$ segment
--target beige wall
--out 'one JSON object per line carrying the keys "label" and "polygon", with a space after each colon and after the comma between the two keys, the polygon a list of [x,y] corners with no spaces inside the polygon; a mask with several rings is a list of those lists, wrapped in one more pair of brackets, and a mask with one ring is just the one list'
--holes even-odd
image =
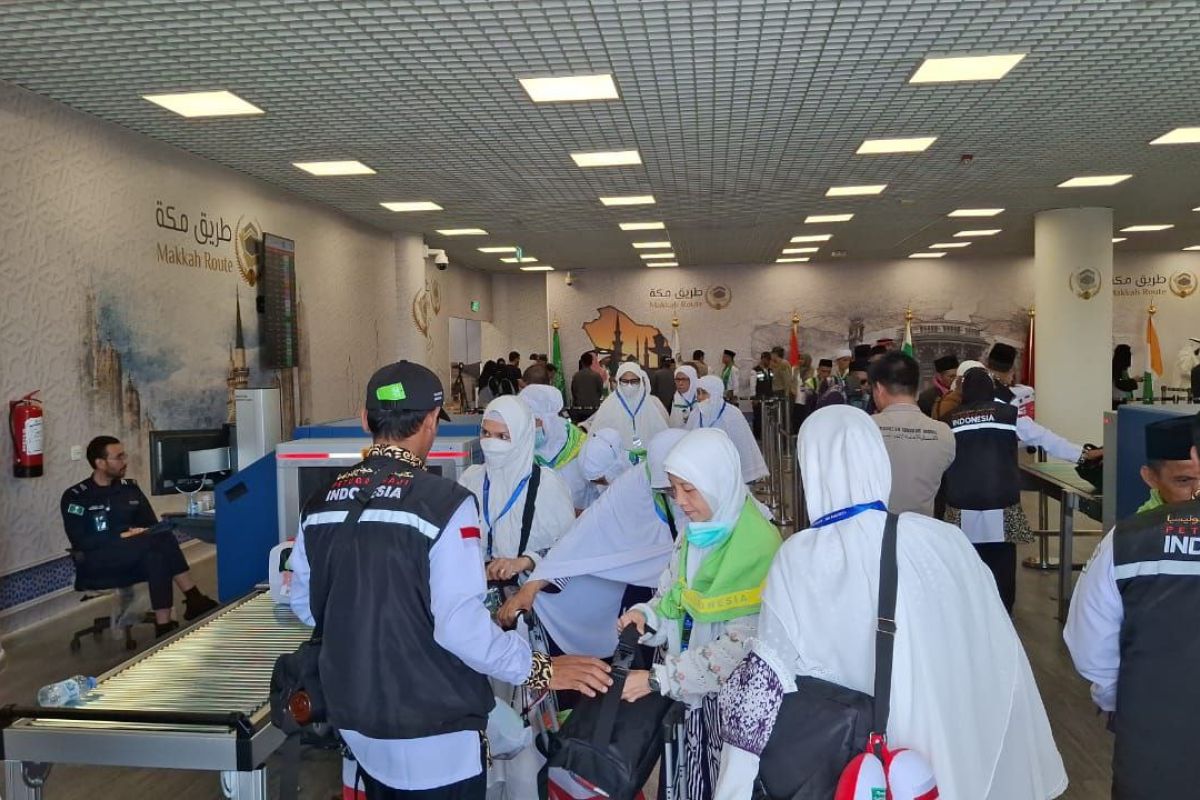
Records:
{"label": "beige wall", "polygon": [[[272,384],[276,374],[259,369],[254,291],[238,273],[234,242],[197,243],[194,232],[201,216],[234,229],[248,221],[295,240],[301,337],[300,419],[323,420],[356,413],[367,378],[377,365],[426,346],[407,311],[412,285],[425,279],[419,237],[392,236],[235,172],[127,132],[18,89],[0,84],[0,283],[0,397],[7,401],[39,388],[46,405],[46,475],[35,479],[14,480],[8,465],[12,448],[6,435],[0,447],[0,575],[63,555],[66,545],[59,514],[60,493],[90,473],[84,462],[70,460],[71,449],[99,433],[116,432],[137,455],[131,475],[146,481],[145,443],[148,428],[210,427],[224,422],[229,353],[234,337],[235,297],[240,297],[251,385]],[[112,409],[115,358],[121,361],[121,400],[131,382],[140,396],[141,414],[122,421]],[[190,217],[187,233],[158,226],[158,202]],[[162,257],[177,247],[200,258],[199,268],[162,262]],[[170,507],[170,500],[153,498],[157,507]]]}

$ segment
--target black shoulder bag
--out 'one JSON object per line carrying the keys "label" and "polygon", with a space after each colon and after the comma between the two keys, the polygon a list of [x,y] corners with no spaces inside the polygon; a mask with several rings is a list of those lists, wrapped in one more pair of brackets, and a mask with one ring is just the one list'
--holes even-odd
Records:
{"label": "black shoulder bag", "polygon": [[757,797],[773,800],[828,800],[834,796],[843,769],[876,738],[872,734],[885,735],[890,709],[890,690],[896,627],[894,623],[897,585],[896,537],[898,516],[888,513],[881,555],[875,658],[874,696],[809,676],[796,676],[797,691],[785,695],[770,736],[760,758]]}
{"label": "black shoulder bag", "polygon": [[622,632],[612,663],[612,684],[604,695],[592,698],[582,697],[559,733],[551,739],[548,756],[550,766],[566,769],[604,791],[611,800],[632,800],[645,785],[674,726],[674,715],[669,713],[679,704],[664,695],[652,693],[632,703],[622,703],[621,695],[629,671],[634,668],[641,651],[637,643],[640,637],[635,626],[630,625]]}
{"label": "black shoulder bag", "polygon": [[[301,734],[327,740],[333,736],[326,726],[327,710],[324,693],[321,685],[318,665],[322,641],[324,612],[331,581],[326,581],[326,591],[323,596],[311,598],[315,626],[309,641],[303,643],[293,652],[278,656],[273,669],[270,686],[271,722],[288,736]],[[377,489],[393,472],[381,469],[375,472],[366,487],[355,496],[357,501],[350,509],[334,536],[343,535],[355,525]]]}

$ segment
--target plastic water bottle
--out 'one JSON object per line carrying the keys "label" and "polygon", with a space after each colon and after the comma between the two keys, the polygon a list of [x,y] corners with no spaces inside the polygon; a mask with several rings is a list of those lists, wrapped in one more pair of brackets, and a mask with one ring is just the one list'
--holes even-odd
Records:
{"label": "plastic water bottle", "polygon": [[47,707],[58,707],[74,705],[86,694],[94,689],[97,684],[96,678],[79,675],[42,687],[38,692],[37,698],[40,706]]}

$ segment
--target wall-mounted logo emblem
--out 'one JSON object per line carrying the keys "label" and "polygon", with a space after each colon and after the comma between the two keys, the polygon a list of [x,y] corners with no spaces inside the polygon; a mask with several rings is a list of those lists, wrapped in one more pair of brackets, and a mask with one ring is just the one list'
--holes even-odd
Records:
{"label": "wall-mounted logo emblem", "polygon": [[1069,287],[1074,294],[1081,299],[1088,300],[1098,294],[1103,285],[1102,275],[1099,270],[1091,268],[1083,268],[1071,274],[1069,280]]}
{"label": "wall-mounted logo emblem", "polygon": [[1182,271],[1173,274],[1170,279],[1169,283],[1169,287],[1172,293],[1181,298],[1186,298],[1195,292],[1197,287],[1197,278],[1193,273],[1186,271]]}
{"label": "wall-mounted logo emblem", "polygon": [[240,275],[247,285],[253,288],[256,284],[259,273],[259,249],[261,237],[261,230],[257,222],[248,220],[243,217],[238,221],[235,245],[235,253]]}
{"label": "wall-mounted logo emblem", "polygon": [[732,300],[732,292],[729,287],[722,285],[717,285],[709,288],[705,295],[706,302],[713,310],[721,310],[729,306]]}

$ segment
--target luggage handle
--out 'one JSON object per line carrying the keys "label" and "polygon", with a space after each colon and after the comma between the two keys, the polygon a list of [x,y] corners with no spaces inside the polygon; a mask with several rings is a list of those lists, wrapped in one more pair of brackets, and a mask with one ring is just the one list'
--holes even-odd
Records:
{"label": "luggage handle", "polygon": [[616,719],[625,683],[637,651],[637,643],[641,636],[635,625],[631,624],[622,629],[611,667],[612,683],[601,701],[599,712],[591,740],[594,746],[605,749],[611,742]]}

